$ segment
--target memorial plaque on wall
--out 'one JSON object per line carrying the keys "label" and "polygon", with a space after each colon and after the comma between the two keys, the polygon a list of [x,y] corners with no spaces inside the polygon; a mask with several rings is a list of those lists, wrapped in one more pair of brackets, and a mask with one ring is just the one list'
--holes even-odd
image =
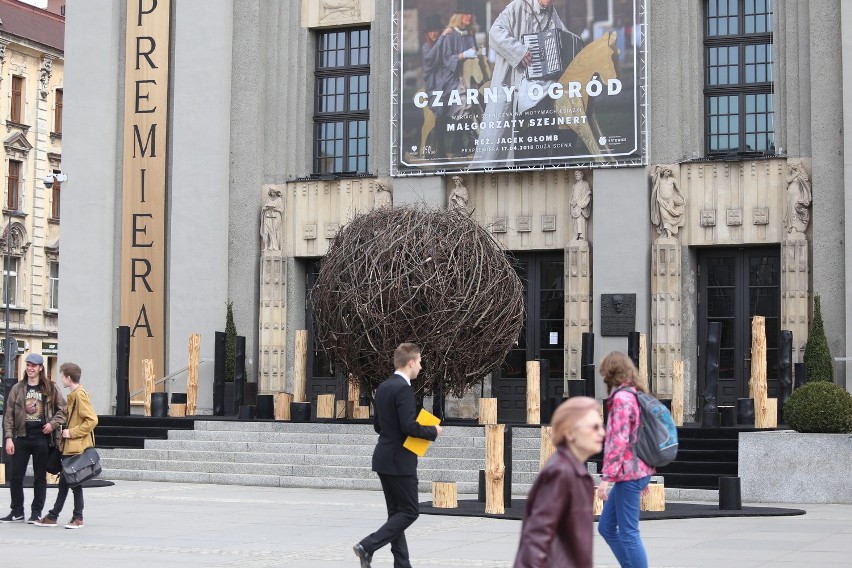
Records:
{"label": "memorial plaque on wall", "polygon": [[635,331],[636,303],[636,294],[602,294],[600,302],[601,318],[601,336],[627,336],[629,332]]}

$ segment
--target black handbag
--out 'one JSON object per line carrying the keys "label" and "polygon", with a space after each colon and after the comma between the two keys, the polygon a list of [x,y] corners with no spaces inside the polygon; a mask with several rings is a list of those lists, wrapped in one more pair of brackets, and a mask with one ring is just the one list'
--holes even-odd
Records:
{"label": "black handbag", "polygon": [[63,476],[70,488],[76,486],[99,475],[102,471],[99,461],[99,455],[94,447],[90,447],[80,454],[64,456],[62,460],[62,468]]}
{"label": "black handbag", "polygon": [[62,470],[62,453],[56,445],[49,445],[48,455],[45,468],[48,473],[55,475],[59,474]]}
{"label": "black handbag", "polygon": [[[70,488],[73,487],[95,477],[101,473],[102,469],[99,460],[99,455],[94,447],[89,447],[79,454],[62,456],[62,474]],[[76,402],[70,413],[68,419],[70,424],[72,413],[76,407]],[[90,433],[94,445],[94,433]]]}

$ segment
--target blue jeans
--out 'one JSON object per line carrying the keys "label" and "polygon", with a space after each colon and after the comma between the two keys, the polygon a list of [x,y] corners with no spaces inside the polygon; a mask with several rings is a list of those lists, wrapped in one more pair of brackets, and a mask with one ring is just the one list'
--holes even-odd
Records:
{"label": "blue jeans", "polygon": [[598,530],[609,546],[622,568],[647,568],[648,564],[645,548],[641,540],[639,529],[640,495],[643,489],[649,484],[650,475],[640,479],[614,483],[604,506],[599,522]]}

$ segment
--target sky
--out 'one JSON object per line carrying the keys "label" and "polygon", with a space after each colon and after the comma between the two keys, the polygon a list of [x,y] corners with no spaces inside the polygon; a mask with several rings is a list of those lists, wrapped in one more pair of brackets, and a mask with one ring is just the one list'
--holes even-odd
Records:
{"label": "sky", "polygon": [[21,0],[22,2],[42,8],[46,8],[47,6],[48,0]]}

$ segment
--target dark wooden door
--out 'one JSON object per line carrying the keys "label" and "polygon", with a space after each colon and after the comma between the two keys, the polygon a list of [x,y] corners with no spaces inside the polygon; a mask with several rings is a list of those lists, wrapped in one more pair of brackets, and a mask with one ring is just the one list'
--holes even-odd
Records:
{"label": "dark wooden door", "polygon": [[543,421],[549,421],[550,399],[561,399],[563,394],[564,359],[564,257],[561,253],[537,253],[518,256],[514,266],[523,283],[526,308],[526,320],[517,343],[508,355],[504,364],[494,375],[492,395],[498,398],[498,420],[502,423],[526,423],[526,361],[538,359],[544,360],[549,367],[548,380],[542,387],[541,415]]}
{"label": "dark wooden door", "polygon": [[309,260],[306,266],[306,312],[305,319],[308,336],[308,350],[307,373],[306,395],[312,406],[312,416],[316,415],[317,396],[321,394],[336,394],[336,400],[345,400],[348,395],[348,389],[344,392],[346,384],[344,375],[341,370],[335,369],[323,347],[317,340],[314,332],[312,306],[310,299],[310,294],[317,280],[320,264],[320,260]]}
{"label": "dark wooden door", "polygon": [[768,397],[776,396],[778,372],[778,356],[780,341],[780,257],[778,247],[759,247],[761,248],[709,249],[699,253],[699,398],[704,389],[707,327],[710,322],[719,322],[721,326],[720,370],[717,397],[718,405],[736,405],[736,398],[748,398],[751,369],[752,317],[758,315],[764,317],[766,322]]}

